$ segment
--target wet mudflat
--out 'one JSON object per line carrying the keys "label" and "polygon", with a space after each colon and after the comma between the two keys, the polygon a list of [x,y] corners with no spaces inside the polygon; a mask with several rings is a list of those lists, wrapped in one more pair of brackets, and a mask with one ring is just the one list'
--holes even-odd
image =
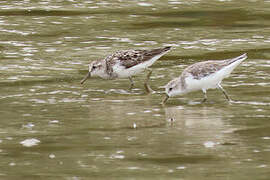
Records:
{"label": "wet mudflat", "polygon": [[[24,1],[1,1],[0,6],[0,153],[0,179],[157,179],[268,179],[270,175],[269,167],[270,153],[270,80],[269,76],[270,58],[269,44],[270,40],[270,1],[181,1],[177,0],[157,1],[55,1],[45,0],[40,2]],[[89,80],[82,86],[79,82],[87,72],[87,64],[93,60],[99,59],[120,49],[161,47],[170,45],[175,48],[159,60],[152,66],[153,72],[150,83],[152,87],[157,93],[147,96],[142,85],[146,74],[140,74],[135,79],[135,89],[128,91],[129,79],[107,81],[96,78]],[[203,96],[202,92],[195,92],[183,97],[171,98],[164,107],[159,104],[163,97],[163,86],[173,78],[179,76],[183,69],[189,65],[203,60],[232,58],[246,52],[249,57],[223,82],[223,86],[236,102],[229,105],[219,90],[209,90],[208,95],[209,101],[203,105],[199,103]]]}

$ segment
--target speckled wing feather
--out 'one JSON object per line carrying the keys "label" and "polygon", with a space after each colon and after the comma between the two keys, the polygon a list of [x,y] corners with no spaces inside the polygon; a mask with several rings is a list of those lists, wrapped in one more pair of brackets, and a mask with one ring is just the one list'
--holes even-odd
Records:
{"label": "speckled wing feather", "polygon": [[218,60],[213,60],[201,62],[199,62],[187,67],[182,73],[181,76],[182,87],[184,88],[186,85],[185,79],[190,75],[192,75],[194,79],[199,80],[204,77],[208,76],[214,73],[231,64],[239,60],[243,60],[247,58],[247,57],[246,53],[242,55],[235,58],[224,60],[216,61]]}
{"label": "speckled wing feather", "polygon": [[113,73],[113,65],[119,63],[119,65],[123,66],[127,69],[141,63],[146,61],[149,60],[155,56],[167,51],[168,51],[172,48],[170,47],[164,47],[166,48],[161,48],[149,50],[132,50],[118,51],[113,54],[110,55],[104,59],[106,62],[107,69],[106,70],[109,75],[112,75]]}
{"label": "speckled wing feather", "polygon": [[227,65],[228,65],[228,61],[224,60],[222,61],[208,61],[196,63],[188,67],[183,71],[182,75],[184,76],[182,77],[186,77],[188,75],[186,74],[190,74],[194,77],[192,78],[199,80],[204,77],[209,76],[209,75],[214,73],[218,71]]}
{"label": "speckled wing feather", "polygon": [[161,48],[149,50],[135,50],[119,51],[114,54],[112,59],[115,59],[112,61],[119,61],[121,66],[123,66],[127,69],[136,65],[144,62],[149,60],[154,57],[160,54],[169,50],[170,50],[170,47],[164,47],[166,48]]}

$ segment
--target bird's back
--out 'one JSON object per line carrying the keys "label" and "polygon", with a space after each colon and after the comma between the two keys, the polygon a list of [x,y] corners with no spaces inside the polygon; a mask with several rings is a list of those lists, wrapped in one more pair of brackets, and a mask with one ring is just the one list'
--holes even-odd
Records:
{"label": "bird's back", "polygon": [[[111,55],[106,58],[105,59],[107,66],[107,72],[116,73],[121,76],[120,74],[126,74],[126,73],[122,71],[126,70],[130,70],[135,72],[132,74],[134,74],[138,73],[146,67],[148,67],[153,64],[156,60],[169,51],[171,47],[167,47],[163,48],[159,48],[150,50],[128,50],[118,51]],[[154,60],[151,63],[150,60]],[[128,75],[123,75],[126,76],[130,76]],[[129,73],[130,75],[130,72],[126,72]],[[119,71],[121,72],[116,72]]]}
{"label": "bird's back", "polygon": [[216,88],[217,84],[219,84],[224,78],[228,77],[235,67],[237,67],[241,62],[247,58],[245,54],[238,57],[232,59],[217,61],[209,61],[199,62],[187,67],[183,72],[180,77],[182,84],[183,88],[195,90],[202,89]]}
{"label": "bird's back", "polygon": [[159,48],[150,50],[130,50],[118,51],[110,56],[107,57],[106,60],[109,63],[115,63],[120,62],[120,64],[126,68],[129,68],[141,63],[145,62],[160,54],[161,54],[170,50],[171,47],[167,47],[163,48]]}
{"label": "bird's back", "polygon": [[204,77],[208,76],[219,71],[224,68],[228,68],[230,71],[229,73],[236,67],[244,60],[247,58],[246,54],[244,54],[235,58],[224,60],[212,60],[201,62],[199,62],[189,66],[183,71],[182,76],[186,77],[189,73],[190,74],[192,75],[194,79],[199,80]]}

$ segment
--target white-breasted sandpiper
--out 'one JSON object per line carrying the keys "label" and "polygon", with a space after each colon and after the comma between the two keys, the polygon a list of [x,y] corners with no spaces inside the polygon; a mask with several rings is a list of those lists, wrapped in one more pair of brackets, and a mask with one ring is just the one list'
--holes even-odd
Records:
{"label": "white-breasted sandpiper", "polygon": [[196,63],[185,68],[180,76],[170,81],[165,87],[166,96],[162,103],[163,104],[171,97],[179,95],[183,95],[193,91],[202,90],[204,94],[204,98],[202,102],[205,102],[207,99],[206,91],[209,89],[213,89],[217,88],[221,90],[225,96],[230,103],[232,101],[226,92],[221,85],[222,80],[230,75],[233,70],[243,61],[247,58],[247,53],[235,58],[223,60],[213,60],[201,62]]}

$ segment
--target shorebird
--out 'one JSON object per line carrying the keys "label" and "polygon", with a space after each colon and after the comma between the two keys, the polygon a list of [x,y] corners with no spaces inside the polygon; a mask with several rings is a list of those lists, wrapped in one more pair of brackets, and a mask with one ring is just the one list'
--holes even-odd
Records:
{"label": "shorebird", "polygon": [[204,98],[202,102],[205,102],[207,99],[206,91],[209,89],[213,89],[217,88],[221,90],[225,96],[230,103],[232,101],[226,92],[221,85],[222,80],[230,75],[233,70],[243,61],[247,58],[246,52],[245,54],[235,58],[217,61],[213,60],[201,62],[196,63],[185,68],[181,75],[177,78],[174,79],[168,83],[165,87],[166,96],[162,103],[163,104],[171,97],[179,95],[183,95],[193,91],[202,90],[203,94],[204,94]]}
{"label": "shorebird", "polygon": [[148,82],[152,72],[152,70],[148,68],[150,66],[162,56],[168,52],[172,47],[163,47],[165,48],[160,48],[148,50],[128,50],[118,51],[110,55],[103,59],[94,61],[89,64],[89,71],[81,82],[82,85],[89,77],[97,76],[105,79],[130,78],[129,79],[131,83],[130,88],[131,90],[134,85],[132,78],[135,75],[145,70],[149,71],[147,75],[146,82],[145,80],[144,86],[147,92],[152,92],[152,90],[148,84]]}

